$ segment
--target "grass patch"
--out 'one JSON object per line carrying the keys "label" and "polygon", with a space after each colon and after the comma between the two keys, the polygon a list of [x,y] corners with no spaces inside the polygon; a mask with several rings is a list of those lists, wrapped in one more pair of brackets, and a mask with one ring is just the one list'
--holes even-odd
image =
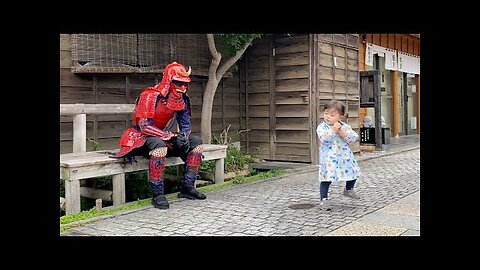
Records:
{"label": "grass patch", "polygon": [[85,211],[78,213],[67,215],[60,217],[60,225],[74,222],[103,215],[106,215],[111,214],[115,212],[133,209],[145,206],[149,204],[149,200],[143,200],[136,202],[132,203],[113,209],[107,209],[100,212],[99,212],[94,208],[91,209],[87,211]]}
{"label": "grass patch", "polygon": [[142,200],[124,205],[114,209],[106,209],[100,212],[97,211],[95,207],[87,211],[83,211],[78,213],[67,215],[60,217],[60,233],[73,227],[71,223],[83,220],[101,216],[106,215],[110,215],[117,212],[134,209],[149,205],[151,203],[149,198],[144,200]]}
{"label": "grass patch", "polygon": [[269,171],[256,173],[256,174],[251,176],[245,177],[239,176],[235,177],[231,180],[235,185],[247,183],[252,182],[263,179],[276,177],[287,173],[287,171],[285,170],[271,170]]}
{"label": "grass patch", "polygon": [[[106,209],[100,212],[93,208],[89,210],[74,214],[67,215],[60,217],[60,233],[77,226],[71,223],[83,220],[106,215],[110,215],[118,212],[140,208],[151,204],[151,198],[147,199],[141,200],[134,202],[112,209]],[[265,172],[253,172],[257,174],[248,177],[240,176],[234,177],[229,181],[222,184],[202,187],[197,189],[199,192],[206,193],[222,189],[236,185],[248,183],[260,180],[279,176],[287,173],[287,170],[272,170]],[[167,200],[172,201],[177,199],[177,193],[166,194]]]}
{"label": "grass patch", "polygon": [[196,189],[200,192],[206,193],[222,189],[236,185],[243,184],[256,181],[263,179],[271,178],[285,174],[288,171],[284,170],[270,170],[272,171],[262,172],[258,172],[254,171],[255,174],[251,176],[246,177],[244,176],[237,176],[222,184],[202,187]]}

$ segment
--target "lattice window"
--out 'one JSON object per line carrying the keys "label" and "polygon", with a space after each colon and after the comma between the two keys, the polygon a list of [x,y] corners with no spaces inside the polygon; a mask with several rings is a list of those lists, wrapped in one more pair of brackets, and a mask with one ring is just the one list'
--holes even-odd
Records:
{"label": "lattice window", "polygon": [[[197,75],[207,75],[211,59],[206,34],[72,34],[72,58],[73,62],[72,71],[75,73],[157,73],[162,72],[164,67],[169,63],[176,61],[192,68],[192,74]],[[221,46],[217,43],[217,49],[221,50]]]}
{"label": "lattice window", "polygon": [[72,58],[73,62],[72,71],[81,73],[98,72],[134,72],[138,69],[137,64],[137,34],[74,34],[72,37]]}

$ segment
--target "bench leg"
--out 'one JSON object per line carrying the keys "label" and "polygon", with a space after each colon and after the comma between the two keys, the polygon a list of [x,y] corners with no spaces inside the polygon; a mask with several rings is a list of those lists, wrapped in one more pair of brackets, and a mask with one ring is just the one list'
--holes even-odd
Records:
{"label": "bench leg", "polygon": [[113,188],[113,195],[112,193],[113,205],[125,204],[124,203],[126,202],[125,181],[125,175],[126,174],[123,173],[119,174],[113,175],[112,179],[113,183],[112,182]]}
{"label": "bench leg", "polygon": [[214,162],[216,162],[215,167],[215,184],[219,184],[224,183],[224,159],[222,158],[220,159],[218,159]]}
{"label": "bench leg", "polygon": [[65,209],[66,207],[65,213],[68,214],[79,213],[81,209],[80,204],[80,181],[78,180],[68,180],[66,181],[65,182]]}

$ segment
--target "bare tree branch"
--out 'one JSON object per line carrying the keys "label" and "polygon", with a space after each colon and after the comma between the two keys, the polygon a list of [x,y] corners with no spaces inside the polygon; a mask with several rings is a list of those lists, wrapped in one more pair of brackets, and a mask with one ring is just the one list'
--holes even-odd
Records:
{"label": "bare tree branch", "polygon": [[[253,35],[254,37],[249,38],[242,48],[237,51],[234,56],[226,60],[224,64],[220,66],[220,63],[223,55],[216,49],[214,35],[212,34],[207,34],[207,37],[209,49],[212,56],[212,60],[209,67],[208,76],[208,80],[205,86],[202,103],[201,126],[201,136],[204,143],[211,143],[212,135],[211,130],[212,112],[215,94],[219,84],[226,71],[232,67],[240,58],[246,50],[255,37],[260,35]],[[237,41],[243,40],[237,36]]]}
{"label": "bare tree branch", "polygon": [[210,50],[212,57],[212,63],[209,68],[209,77],[213,78],[217,80],[222,77],[217,77],[216,71],[220,63],[221,57],[221,53],[217,51],[215,44],[214,38],[214,34],[207,34],[209,50]]}
{"label": "bare tree branch", "polygon": [[217,78],[222,78],[223,76],[230,67],[237,62],[237,61],[243,54],[251,43],[253,41],[254,37],[253,37],[249,39],[249,41],[245,43],[244,47],[238,51],[237,52],[234,56],[228,59],[223,65],[218,68],[217,75],[216,73]]}

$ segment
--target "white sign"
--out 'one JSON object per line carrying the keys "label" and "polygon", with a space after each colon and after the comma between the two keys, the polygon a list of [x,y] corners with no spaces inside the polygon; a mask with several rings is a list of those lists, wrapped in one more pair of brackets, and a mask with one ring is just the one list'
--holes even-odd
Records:
{"label": "white sign", "polygon": [[368,43],[366,44],[365,61],[365,65],[372,66],[373,66],[373,55],[372,44]]}
{"label": "white sign", "polygon": [[386,48],[384,47],[373,44],[372,45],[373,54],[378,54],[380,56],[384,56],[384,54],[386,50]]}
{"label": "white sign", "polygon": [[385,57],[385,69],[390,70],[397,70],[402,72],[416,74],[420,74],[420,57],[406,53],[401,52],[373,44],[369,43],[366,43],[365,61],[365,65],[373,66],[373,55],[376,54],[381,57]]}
{"label": "white sign", "polygon": [[369,66],[373,66],[373,58],[374,54],[380,55],[378,56],[380,57],[384,57],[385,55],[385,50],[386,48],[373,44],[369,43],[366,43],[365,62],[365,64]]}
{"label": "white sign", "polygon": [[420,57],[418,56],[416,56],[416,65],[415,74],[420,74]]}
{"label": "white sign", "polygon": [[387,47],[385,54],[385,69],[390,70],[397,70],[397,51],[392,49],[388,49]]}
{"label": "white sign", "polygon": [[420,74],[420,57],[401,52],[398,52],[398,70],[402,72],[410,73],[415,74]]}

